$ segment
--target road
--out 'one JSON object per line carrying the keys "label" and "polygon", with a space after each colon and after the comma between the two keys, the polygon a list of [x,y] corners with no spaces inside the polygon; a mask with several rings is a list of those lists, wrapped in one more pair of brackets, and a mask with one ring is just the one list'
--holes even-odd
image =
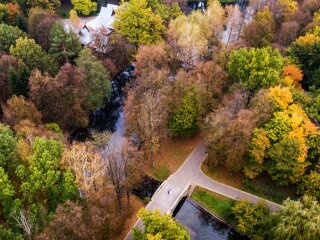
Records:
{"label": "road", "polygon": [[[166,180],[158,189],[153,196],[146,208],[150,210],[159,210],[163,213],[172,213],[177,203],[190,185],[196,185],[236,200],[242,199],[246,199],[254,203],[258,202],[259,200],[263,200],[269,206],[272,211],[277,211],[282,205],[266,200],[254,195],[232,187],[209,178],[201,170],[201,165],[207,156],[206,149],[203,143],[200,143],[187,158],[181,167]],[[135,225],[140,228],[143,227],[141,220],[138,220]],[[131,239],[131,233],[129,233],[125,239]],[[169,194],[169,189],[172,192]]]}

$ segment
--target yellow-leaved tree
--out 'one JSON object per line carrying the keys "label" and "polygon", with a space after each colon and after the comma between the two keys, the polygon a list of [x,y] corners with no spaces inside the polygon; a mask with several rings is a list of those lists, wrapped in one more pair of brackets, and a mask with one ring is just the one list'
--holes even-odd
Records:
{"label": "yellow-leaved tree", "polygon": [[254,178],[265,169],[275,181],[280,185],[286,185],[298,182],[305,173],[307,168],[310,164],[307,158],[308,154],[308,137],[315,134],[319,134],[319,128],[313,124],[304,110],[298,105],[294,103],[292,95],[288,87],[283,87],[277,86],[269,89],[268,95],[272,100],[277,110],[271,120],[265,124],[264,128],[255,129],[249,150],[249,156],[244,172],[247,177]]}

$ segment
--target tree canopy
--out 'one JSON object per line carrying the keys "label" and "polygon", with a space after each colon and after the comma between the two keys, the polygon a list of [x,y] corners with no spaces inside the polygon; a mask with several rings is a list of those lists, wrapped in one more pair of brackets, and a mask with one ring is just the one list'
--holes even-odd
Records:
{"label": "tree canopy", "polygon": [[97,3],[90,0],[71,0],[72,5],[73,3],[74,8],[77,12],[82,14],[84,15],[88,15],[92,12],[93,12],[97,10]]}
{"label": "tree canopy", "polygon": [[196,97],[193,89],[192,89],[188,91],[187,91],[181,101],[181,104],[173,111],[168,123],[168,127],[173,134],[178,135],[186,135],[194,133],[198,128],[197,120],[198,114],[198,109]]}
{"label": "tree canopy", "polygon": [[20,38],[26,37],[26,34],[17,27],[8,25],[3,23],[1,23],[0,26],[0,51],[5,52],[9,52],[11,46],[16,44],[16,40]]}
{"label": "tree canopy", "polygon": [[249,50],[245,48],[235,51],[231,55],[227,67],[230,78],[235,81],[239,81],[242,86],[248,91],[249,95],[253,94],[259,89],[266,87],[271,86],[277,82],[280,78],[283,62],[282,57],[277,49],[275,51],[270,47],[263,48],[252,48]]}
{"label": "tree canopy", "polygon": [[57,67],[56,63],[53,58],[41,49],[41,48],[42,47],[35,43],[36,42],[32,39],[26,38],[20,38],[16,40],[16,45],[10,47],[10,54],[22,60],[26,65],[29,69],[31,71],[35,70],[36,69],[40,70],[42,73],[47,72],[53,75],[57,72]]}
{"label": "tree canopy", "polygon": [[53,57],[54,56],[57,61],[61,63],[72,62],[77,58],[79,53],[82,49],[81,44],[76,34],[71,31],[70,32],[66,32],[63,27],[60,23],[55,23],[52,28],[50,32],[50,46],[49,53],[51,53]]}
{"label": "tree canopy", "polygon": [[148,45],[152,44],[157,43],[162,40],[162,35],[164,31],[163,21],[161,17],[158,13],[154,13],[150,7],[148,7],[147,0],[132,0],[128,2],[122,1],[121,6],[117,9],[115,17],[115,21],[113,25],[116,30],[124,36],[128,38],[129,42],[138,45]]}
{"label": "tree canopy", "polygon": [[16,145],[16,141],[17,141],[14,135],[12,130],[7,126],[1,123],[0,124],[0,135],[1,139],[0,144],[0,166],[2,167],[6,167],[9,162],[10,158],[14,152],[15,147]]}
{"label": "tree canopy", "polygon": [[87,94],[88,101],[91,105],[91,109],[98,109],[104,106],[104,100],[110,96],[111,92],[111,85],[110,76],[108,72],[104,67],[100,61],[98,61],[89,48],[85,48],[79,53],[79,57],[76,60],[76,64],[80,72],[83,74],[85,82],[86,89],[88,90],[88,96]]}
{"label": "tree canopy", "polygon": [[305,196],[300,201],[286,200],[284,203],[284,207],[278,212],[276,214],[277,223],[273,229],[274,233],[274,240],[287,239],[298,239],[315,240],[319,238],[320,232],[320,224],[319,220],[320,210],[320,204],[312,198]]}
{"label": "tree canopy", "polygon": [[27,4],[31,6],[32,7],[38,7],[43,9],[54,10],[61,6],[61,1],[59,0],[27,0]]}
{"label": "tree canopy", "polygon": [[150,239],[169,240],[189,240],[190,238],[188,232],[178,223],[173,220],[170,215],[166,214],[165,215],[161,215],[160,211],[149,211],[145,209],[140,209],[138,216],[141,218],[144,224],[144,231],[139,230],[138,228],[134,228],[133,235],[133,239],[138,240],[144,239],[146,240]]}

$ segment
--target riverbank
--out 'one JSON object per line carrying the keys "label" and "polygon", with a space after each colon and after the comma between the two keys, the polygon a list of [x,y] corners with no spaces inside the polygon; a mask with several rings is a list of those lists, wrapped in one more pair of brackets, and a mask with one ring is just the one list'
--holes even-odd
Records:
{"label": "riverbank", "polygon": [[234,206],[236,202],[237,201],[213,192],[200,187],[196,187],[194,191],[191,196],[192,201],[193,200],[202,206],[206,209],[212,214],[216,216],[225,222],[235,227],[236,223],[236,222],[232,213],[232,209]]}
{"label": "riverbank", "polygon": [[192,240],[207,240],[211,239],[218,240],[228,240],[232,239],[243,240],[249,240],[246,236],[242,235],[238,230],[231,225],[217,216],[213,214],[206,208],[188,197],[181,200],[173,214],[173,217],[188,228],[194,234],[190,236]]}

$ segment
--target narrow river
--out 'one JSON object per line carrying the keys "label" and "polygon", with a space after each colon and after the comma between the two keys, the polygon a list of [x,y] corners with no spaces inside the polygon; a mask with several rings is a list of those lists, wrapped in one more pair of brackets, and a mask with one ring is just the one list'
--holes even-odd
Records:
{"label": "narrow river", "polygon": [[[125,133],[125,126],[124,122],[125,116],[123,109],[124,99],[125,98],[123,89],[127,82],[131,80],[134,76],[134,65],[130,65],[118,74],[112,79],[112,94],[110,98],[106,100],[105,107],[90,114],[89,121],[89,126],[86,128],[78,129],[71,134],[69,138],[70,141],[78,140],[79,141],[89,140],[93,131],[109,131],[113,134],[106,145],[112,146],[113,151],[118,149],[116,148],[121,146]],[[232,227],[222,222],[209,213],[191,199],[187,198],[180,202],[173,215],[175,219],[185,225],[190,231],[192,240],[247,240],[248,238],[241,235]],[[159,184],[150,180],[151,179],[142,181],[146,184],[151,186],[149,188],[145,186],[141,185],[134,190],[136,195],[139,195],[143,198],[150,198]],[[188,3],[189,8],[193,10],[205,10],[206,6],[206,1],[196,1]],[[243,13],[245,22],[247,22],[251,20],[248,14],[247,4],[243,0],[239,0],[241,12]],[[226,29],[222,41],[226,42],[226,36],[228,36],[228,31],[230,31],[230,22],[227,22]]]}
{"label": "narrow river", "polygon": [[175,210],[173,214],[174,218],[184,225],[188,228],[191,236],[191,240],[249,240],[247,237],[242,235],[238,232],[231,226],[221,221],[208,212],[203,208],[195,202],[189,198],[183,198]]}
{"label": "narrow river", "polygon": [[91,138],[91,133],[94,131],[110,131],[112,134],[108,144],[115,146],[121,146],[121,142],[124,136],[125,131],[124,120],[124,113],[123,109],[124,101],[124,93],[123,89],[127,82],[134,77],[134,65],[129,65],[112,79],[112,94],[110,98],[106,100],[104,108],[95,111],[90,114],[89,120],[89,124],[87,128],[78,129],[71,134],[69,140],[72,141],[76,140],[83,141]]}

